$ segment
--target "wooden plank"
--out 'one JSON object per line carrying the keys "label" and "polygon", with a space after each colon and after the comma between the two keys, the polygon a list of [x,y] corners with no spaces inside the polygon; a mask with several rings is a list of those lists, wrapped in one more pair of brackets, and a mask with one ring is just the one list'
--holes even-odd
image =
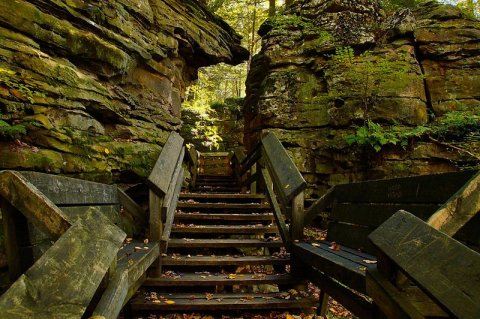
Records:
{"label": "wooden plank", "polygon": [[[166,212],[167,210],[172,204],[175,194],[175,193],[180,176],[183,184],[183,173],[182,162],[183,161],[179,160],[176,165],[175,170],[172,176],[166,193],[164,199],[162,203],[162,212]],[[184,154],[184,150],[183,148],[178,159],[183,158]],[[178,194],[176,194],[177,196],[177,200],[178,198]]]}
{"label": "wooden plank", "polygon": [[344,258],[353,262],[359,265],[359,267],[363,266],[367,267],[370,264],[364,260],[372,262],[376,261],[376,256],[361,252],[355,249],[343,246],[340,246],[338,251],[332,250],[332,243],[327,241],[317,241],[310,244],[317,249],[320,249],[327,252],[332,253],[340,257]]}
{"label": "wooden plank", "polygon": [[286,249],[290,252],[291,240],[291,236],[288,229],[286,225],[285,219],[283,215],[280,207],[277,200],[274,192],[271,178],[267,169],[262,167],[260,172],[266,186],[267,196],[269,200],[270,205],[273,209],[273,214],[282,240],[285,244]]}
{"label": "wooden plank", "polygon": [[[256,172],[255,172],[245,180],[242,184],[244,186],[250,187],[251,184],[256,182],[258,180],[259,176],[260,175]],[[252,168],[252,171],[257,170],[252,167]],[[249,190],[252,192],[252,189]],[[254,194],[256,193],[252,193],[250,194]]]}
{"label": "wooden plank", "polygon": [[291,238],[293,241],[297,241],[303,240],[304,218],[304,195],[303,190],[293,198],[291,208],[291,217],[290,228]]}
{"label": "wooden plank", "polygon": [[403,295],[397,290],[395,286],[388,281],[377,269],[373,268],[367,271],[367,275],[366,282],[368,295],[373,299],[375,304],[388,319],[424,319],[425,317],[419,313]]}
{"label": "wooden plank", "polygon": [[227,285],[225,286],[240,285],[250,285],[273,284],[278,284],[283,285],[297,283],[299,282],[298,278],[295,278],[289,274],[260,275],[258,274],[235,274],[235,276],[229,276],[228,274],[208,275],[208,276],[196,273],[184,273],[178,278],[163,277],[155,278],[149,278],[145,281],[144,286],[164,287],[181,286],[185,287]]}
{"label": "wooden plank", "polygon": [[376,203],[438,203],[443,204],[469,180],[478,171],[464,171],[460,172],[427,175],[363,182],[337,185],[335,195],[337,202],[353,202]]}
{"label": "wooden plank", "polygon": [[241,256],[237,257],[233,256],[193,256],[189,257],[185,256],[168,256],[166,257],[162,257],[162,265],[167,266],[169,265],[174,266],[208,266],[249,265],[284,265],[290,262],[290,258],[278,258],[267,256]]}
{"label": "wooden plank", "polygon": [[261,157],[262,156],[261,149],[259,146],[258,148],[256,148],[250,153],[244,159],[241,164],[241,168],[239,172],[239,176],[243,176]]}
{"label": "wooden plank", "polygon": [[55,318],[80,318],[86,309],[122,243],[126,235],[98,211],[91,209],[87,215],[68,229],[46,253],[0,297],[0,317],[5,319],[30,318],[46,319]]}
{"label": "wooden plank", "polygon": [[282,247],[284,243],[280,240],[244,239],[170,239],[169,243],[169,247],[182,248],[221,248],[244,247]]}
{"label": "wooden plank", "polygon": [[401,292],[403,296],[406,300],[413,305],[413,307],[425,317],[436,318],[447,318],[450,316],[444,311],[425,294],[419,287],[413,286],[402,287]]}
{"label": "wooden plank", "polygon": [[371,303],[363,297],[337,282],[324,274],[315,268],[307,267],[302,274],[323,291],[327,292],[331,297],[340,303],[357,317],[361,319],[369,319],[374,318],[373,313],[373,307]]}
{"label": "wooden plank", "polygon": [[464,225],[480,211],[480,172],[474,176],[457,192],[432,216],[428,219],[427,223],[434,228],[441,231],[447,235],[452,236],[458,232]]}
{"label": "wooden plank", "polygon": [[332,212],[328,214],[328,219],[330,220],[370,227],[377,227],[399,210],[406,210],[423,220],[427,220],[440,206],[435,204],[419,204],[405,203],[401,204],[393,203],[337,203],[333,205]]}
{"label": "wooden plank", "polygon": [[[145,274],[148,268],[159,256],[159,247],[158,243],[151,243],[145,244],[142,242],[132,242],[125,245],[119,253],[119,263],[116,271],[103,294],[93,313],[94,316],[102,316],[106,319],[116,319],[119,315],[122,308],[131,296],[129,292]],[[140,250],[133,248],[139,246],[149,248]]]}
{"label": "wooden plank", "polygon": [[231,155],[231,153],[229,152],[201,152],[200,155],[200,157],[206,158],[213,157],[228,157],[228,159]]}
{"label": "wooden plank", "polygon": [[385,254],[433,299],[440,304],[449,314],[461,318],[478,318],[480,314],[480,254],[469,249],[443,233],[434,229],[416,217],[404,211],[400,211],[375,230],[369,237],[377,248]]}
{"label": "wooden plank", "polygon": [[123,208],[127,212],[131,215],[136,225],[143,227],[147,226],[148,219],[148,215],[146,211],[121,189],[117,188],[119,203]]}
{"label": "wooden plank", "polygon": [[242,225],[238,226],[232,225],[233,226],[217,225],[199,225],[197,226],[173,226],[171,232],[174,233],[180,233],[213,234],[262,234],[266,233],[273,234],[278,232],[277,226],[258,226]]}
{"label": "wooden plank", "polygon": [[166,221],[164,229],[162,236],[161,247],[161,251],[164,252],[168,249],[168,241],[170,237],[172,227],[175,216],[175,212],[178,200],[178,198],[184,179],[184,172],[183,168],[181,168],[176,181],[176,185],[173,185],[174,189],[170,206],[166,209]]}
{"label": "wooden plank", "polygon": [[57,205],[101,205],[118,204],[117,186],[110,185],[61,176],[35,172],[21,171],[21,175],[54,203]]}
{"label": "wooden plank", "polygon": [[245,152],[245,147],[241,146],[234,149],[233,159],[234,158],[235,158],[238,164],[242,163],[242,162],[245,158],[246,157]]}
{"label": "wooden plank", "polygon": [[138,296],[132,302],[132,308],[136,311],[145,310],[170,311],[179,310],[184,311],[195,310],[212,311],[221,310],[225,313],[234,310],[239,310],[280,309],[308,309],[315,306],[315,301],[314,297],[305,297],[298,299],[284,299],[276,298],[276,293],[262,294],[252,294],[247,293],[243,294],[214,294],[213,300],[207,300],[204,294],[172,294],[167,298],[175,302],[170,304],[162,303],[157,303],[145,299],[144,296]]}
{"label": "wooden plank", "polygon": [[162,202],[164,200],[151,190],[149,192],[149,204],[150,216],[149,225],[150,237],[149,235],[150,240],[158,242],[161,240],[163,227],[161,212]]}
{"label": "wooden plank", "polygon": [[11,171],[0,171],[0,196],[10,203],[14,207],[22,213],[30,221],[43,232],[55,239],[62,235],[71,225],[67,217],[54,203],[23,177],[20,173]]}
{"label": "wooden plank", "polygon": [[24,247],[29,244],[28,241],[29,236],[26,232],[27,221],[24,216],[9,203],[4,200],[1,200],[1,213],[3,228],[5,253],[6,253],[8,263],[9,277],[12,282],[18,279],[24,271],[25,271],[30,267],[33,262],[33,259],[31,255],[25,254],[25,251],[22,252],[22,246]]}
{"label": "wooden plank", "polygon": [[65,214],[69,220],[73,223],[77,222],[80,219],[87,213],[90,208],[95,208],[111,221],[114,225],[121,226],[120,210],[120,206],[118,205],[86,206],[64,206],[60,208]]}
{"label": "wooden plank", "polygon": [[336,242],[342,246],[346,246],[351,248],[356,249],[372,254],[376,253],[374,248],[368,239],[368,235],[375,229],[359,225],[348,224],[344,223],[332,222],[329,225],[327,235],[327,240]]}
{"label": "wooden plank", "polygon": [[327,275],[337,280],[351,288],[363,293],[366,291],[365,284],[365,273],[366,267],[362,265],[337,255],[333,252],[325,251],[312,246],[306,243],[294,243],[292,246],[292,260],[299,260],[308,265],[322,270]]}
{"label": "wooden plank", "polygon": [[475,250],[480,251],[480,232],[478,231],[480,223],[480,214],[478,214],[470,220],[467,224],[454,235],[454,238],[458,240],[466,243],[467,245],[472,246]]}
{"label": "wooden plank", "polygon": [[271,213],[267,214],[225,214],[203,213],[178,213],[178,211],[175,215],[175,220],[199,220],[232,221],[273,221],[273,216]]}
{"label": "wooden plank", "polygon": [[183,147],[184,140],[177,132],[172,132],[169,137],[162,150],[159,157],[156,162],[152,171],[147,180],[147,184],[153,192],[159,196],[163,196],[167,193],[169,184],[173,174]]}
{"label": "wooden plank", "polygon": [[211,199],[224,199],[222,200],[230,199],[239,200],[237,199],[253,200],[251,201],[266,199],[265,195],[261,194],[253,194],[221,193],[181,193],[179,197],[181,200],[190,199],[208,200]]}
{"label": "wooden plank", "polygon": [[280,195],[284,200],[285,203],[290,201],[297,195],[306,188],[307,184],[290,157],[288,155],[280,142],[273,133],[269,133],[264,137],[262,139],[262,143],[265,156],[265,160],[270,173],[277,189]]}
{"label": "wooden plank", "polygon": [[334,193],[335,187],[332,187],[306,210],[304,219],[305,225],[307,225],[311,224],[316,217],[320,214],[324,212],[327,208],[331,206],[334,200]]}
{"label": "wooden plank", "polygon": [[195,187],[197,179],[198,173],[198,153],[193,145],[189,147],[187,147],[187,153],[189,156],[191,163],[190,167],[191,179],[191,187]]}
{"label": "wooden plank", "polygon": [[207,209],[223,209],[246,210],[263,210],[270,209],[270,205],[266,204],[250,203],[238,203],[240,204],[232,203],[199,203],[179,202],[177,206],[179,208]]}

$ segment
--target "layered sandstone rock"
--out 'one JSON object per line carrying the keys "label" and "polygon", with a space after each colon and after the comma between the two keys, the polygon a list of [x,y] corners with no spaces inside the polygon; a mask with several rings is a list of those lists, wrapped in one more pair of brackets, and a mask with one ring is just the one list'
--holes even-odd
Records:
{"label": "layered sandstone rock", "polygon": [[405,148],[387,146],[377,153],[370,147],[360,147],[348,144],[345,139],[368,120],[388,126],[393,125],[401,129],[412,129],[418,126],[428,127],[438,122],[446,112],[460,109],[480,112],[480,78],[480,21],[469,19],[457,8],[428,1],[414,11],[405,10],[387,16],[376,1],[352,0],[299,0],[284,14],[268,21],[259,29],[263,39],[261,52],[253,58],[253,64],[247,82],[247,94],[245,106],[245,129],[246,145],[251,145],[266,131],[272,131],[281,139],[310,186],[309,195],[316,197],[332,185],[360,180],[457,170],[459,165],[470,166],[478,165],[480,145],[477,138],[466,141],[455,141],[456,146],[473,150],[469,154],[425,138],[416,139]]}
{"label": "layered sandstone rock", "polygon": [[180,129],[180,108],[186,86],[195,79],[199,67],[222,62],[234,64],[246,59],[248,52],[239,46],[240,39],[229,26],[208,12],[198,1],[153,0],[84,1],[42,0],[38,1],[11,0],[0,2],[0,118],[11,125],[22,125],[27,129],[26,135],[0,136],[0,169],[23,169],[57,173],[103,181],[137,179],[148,174],[169,133]]}

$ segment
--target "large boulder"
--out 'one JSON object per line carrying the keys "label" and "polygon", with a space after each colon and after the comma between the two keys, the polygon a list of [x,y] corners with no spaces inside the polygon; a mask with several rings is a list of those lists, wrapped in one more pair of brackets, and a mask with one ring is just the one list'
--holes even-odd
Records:
{"label": "large boulder", "polygon": [[[244,107],[245,125],[245,144],[251,147],[265,131],[272,131],[278,135],[309,184],[309,195],[317,197],[333,184],[369,179],[456,170],[461,165],[473,166],[478,164],[479,155],[464,150],[461,144],[457,149],[448,147],[448,143],[418,138],[408,145],[383,147],[378,153],[371,147],[357,147],[347,143],[348,137],[368,121],[382,124],[386,128],[391,126],[404,131],[412,131],[419,126],[429,127],[439,122],[445,113],[454,110],[480,111],[478,93],[480,89],[480,21],[470,19],[456,7],[427,1],[414,10],[405,9],[387,15],[377,1],[349,0],[298,0],[281,15],[269,19],[259,30],[262,37],[262,50],[253,60],[247,82],[247,94]],[[476,138],[467,141],[469,147],[479,145]]]}
{"label": "large boulder", "polygon": [[[59,0],[39,1],[12,0],[0,2],[0,119],[4,125],[0,129],[0,169],[25,169],[65,174],[108,182],[113,179],[136,180],[148,175],[169,133],[181,129],[180,113],[186,87],[197,78],[197,68],[221,62],[236,64],[246,59],[249,53],[240,46],[240,38],[229,26],[206,10],[203,4],[193,0],[183,1],[170,0],[66,1]],[[26,128],[26,135],[7,129],[16,126]]]}

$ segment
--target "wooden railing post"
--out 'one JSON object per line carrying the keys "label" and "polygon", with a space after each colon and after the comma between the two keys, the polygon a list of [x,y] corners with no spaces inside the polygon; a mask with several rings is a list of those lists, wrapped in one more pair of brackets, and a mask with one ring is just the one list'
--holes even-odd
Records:
{"label": "wooden railing post", "polygon": [[303,191],[296,195],[291,202],[291,218],[290,229],[291,237],[292,241],[299,241],[303,240],[304,216],[304,193]]}

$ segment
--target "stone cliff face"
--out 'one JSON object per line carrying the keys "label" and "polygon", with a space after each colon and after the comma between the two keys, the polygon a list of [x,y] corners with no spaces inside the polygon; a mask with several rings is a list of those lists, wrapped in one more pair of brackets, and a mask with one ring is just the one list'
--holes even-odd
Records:
{"label": "stone cliff face", "polygon": [[477,153],[460,151],[450,148],[443,143],[426,138],[418,138],[403,147],[386,145],[377,153],[372,148],[349,145],[346,139],[368,120],[405,130],[421,126],[428,127],[439,122],[447,112],[460,109],[480,113],[480,22],[466,18],[457,8],[432,2],[425,3],[412,12],[407,9],[387,17],[376,1],[358,0],[299,0],[284,14],[268,21],[259,29],[263,39],[261,52],[253,58],[253,64],[249,74],[245,107],[245,144],[252,145],[264,131],[273,131],[285,145],[310,186],[309,195],[316,197],[335,184],[362,180],[455,170],[461,165],[469,166],[478,165],[478,152],[479,140],[456,141],[457,148],[476,148]]}
{"label": "stone cliff face", "polygon": [[121,180],[135,180],[148,174],[169,133],[180,129],[180,108],[186,86],[197,77],[197,68],[221,62],[236,64],[247,58],[248,52],[239,46],[240,39],[229,26],[208,12],[203,5],[194,0],[181,1],[169,0],[66,1],[60,0],[10,0],[0,2],[0,119],[11,126],[18,125],[26,129],[26,134],[6,132],[6,128],[0,127],[0,169],[23,169],[58,173],[102,181]]}

